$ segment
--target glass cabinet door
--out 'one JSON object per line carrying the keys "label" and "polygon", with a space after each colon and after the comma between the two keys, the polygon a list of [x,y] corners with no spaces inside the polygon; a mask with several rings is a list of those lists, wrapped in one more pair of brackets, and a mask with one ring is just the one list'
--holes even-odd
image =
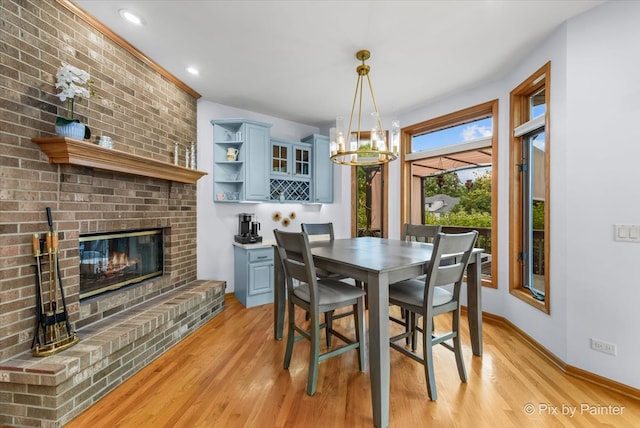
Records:
{"label": "glass cabinet door", "polygon": [[289,165],[288,164],[288,159],[289,147],[284,145],[274,144],[272,146],[272,173],[279,174],[287,174]]}
{"label": "glass cabinet door", "polygon": [[311,170],[310,164],[311,160],[311,156],[310,149],[302,147],[296,147],[294,154],[294,175],[299,176],[309,177]]}

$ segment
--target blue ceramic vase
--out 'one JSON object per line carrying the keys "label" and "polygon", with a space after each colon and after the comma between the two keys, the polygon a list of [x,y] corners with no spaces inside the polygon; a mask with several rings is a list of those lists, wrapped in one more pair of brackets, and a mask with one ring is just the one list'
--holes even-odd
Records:
{"label": "blue ceramic vase", "polygon": [[83,140],[85,136],[85,124],[76,121],[72,121],[65,124],[58,124],[57,122],[55,128],[57,136],[73,138],[79,140]]}

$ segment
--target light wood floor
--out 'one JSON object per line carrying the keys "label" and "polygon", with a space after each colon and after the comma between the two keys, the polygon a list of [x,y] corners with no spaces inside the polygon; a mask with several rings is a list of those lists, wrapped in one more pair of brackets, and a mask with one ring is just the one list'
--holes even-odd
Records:
{"label": "light wood floor", "polygon": [[[317,393],[312,397],[305,394],[309,346],[307,341],[297,342],[289,371],[282,368],[285,342],[273,340],[272,304],[246,310],[232,295],[227,295],[225,311],[212,320],[67,425],[67,428],[87,427],[373,427],[368,372],[359,372],[355,351],[320,363]],[[467,331],[463,331],[464,353],[469,380],[466,384],[459,382],[453,354],[441,347],[434,349],[438,399],[435,403],[428,400],[422,366],[391,349],[390,427],[597,427],[640,427],[640,401],[564,374],[548,362],[500,323],[488,320],[484,324],[484,356],[472,356]],[[346,328],[349,319],[340,319]],[[561,413],[574,411],[573,416]],[[611,414],[617,410],[623,414]]]}

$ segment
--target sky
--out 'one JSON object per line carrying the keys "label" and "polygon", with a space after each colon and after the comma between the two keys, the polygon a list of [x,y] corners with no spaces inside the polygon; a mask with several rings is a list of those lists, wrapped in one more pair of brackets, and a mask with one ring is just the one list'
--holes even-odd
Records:
{"label": "sky", "polygon": [[[444,129],[413,137],[412,142],[412,152],[432,149],[461,143],[482,138],[492,137],[492,119],[491,117],[480,120]],[[483,175],[492,169],[489,167],[480,168],[457,171],[458,176],[463,183],[468,179],[475,180],[475,174]]]}

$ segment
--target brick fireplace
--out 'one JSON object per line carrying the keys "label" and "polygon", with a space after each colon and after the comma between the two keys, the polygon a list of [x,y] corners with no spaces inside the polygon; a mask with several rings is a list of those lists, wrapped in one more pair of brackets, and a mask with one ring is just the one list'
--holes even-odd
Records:
{"label": "brick fireplace", "polygon": [[80,270],[79,279],[79,294],[81,299],[98,295],[149,279],[163,274],[163,237],[164,229],[151,229],[147,230],[133,230],[104,234],[100,233],[96,234],[81,235],[79,239]]}
{"label": "brick fireplace", "polygon": [[[13,1],[0,2],[4,51],[2,87],[4,108],[0,112],[0,177],[0,352],[0,425],[59,426],[87,407],[222,309],[225,283],[196,280],[196,184],[139,173],[132,162],[139,158],[170,164],[175,143],[186,146],[196,139],[196,102],[199,95],[154,64],[99,23],[65,0]],[[80,237],[88,234],[155,229],[163,230],[163,275],[99,295],[80,300]],[[134,156],[116,164],[127,168],[103,168],[80,164],[54,163],[31,138],[53,137],[55,117],[64,114],[64,106],[55,95],[55,73],[62,60],[91,73],[99,97],[76,101],[76,116],[90,127],[93,135],[111,135],[115,149]],[[45,207],[52,207],[54,227],[60,234],[59,259],[69,318],[80,339],[78,344],[58,354],[35,361],[30,352],[35,323],[35,264],[31,246],[31,235],[48,231]]]}

